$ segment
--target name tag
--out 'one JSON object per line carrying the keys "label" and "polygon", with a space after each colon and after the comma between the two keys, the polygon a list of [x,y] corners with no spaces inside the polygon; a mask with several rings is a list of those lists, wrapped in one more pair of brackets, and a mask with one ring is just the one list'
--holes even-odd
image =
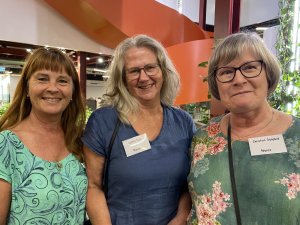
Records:
{"label": "name tag", "polygon": [[286,146],[284,142],[284,140],[282,134],[279,135],[265,136],[253,138],[250,138],[248,139],[250,148],[251,156],[262,155],[270,154],[281,153],[287,152]]}
{"label": "name tag", "polygon": [[148,139],[146,134],[143,134],[138,136],[122,141],[122,142],[125,149],[126,155],[128,157],[145,151],[151,149],[151,147]]}

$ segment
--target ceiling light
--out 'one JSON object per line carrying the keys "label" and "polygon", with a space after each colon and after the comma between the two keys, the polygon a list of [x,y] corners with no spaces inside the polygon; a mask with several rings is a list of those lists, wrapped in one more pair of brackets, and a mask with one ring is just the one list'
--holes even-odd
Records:
{"label": "ceiling light", "polygon": [[256,27],[256,30],[259,31],[264,31],[268,29],[268,27]]}
{"label": "ceiling light", "polygon": [[108,71],[106,70],[105,70],[94,68],[93,71],[99,72],[103,72],[104,73]]}

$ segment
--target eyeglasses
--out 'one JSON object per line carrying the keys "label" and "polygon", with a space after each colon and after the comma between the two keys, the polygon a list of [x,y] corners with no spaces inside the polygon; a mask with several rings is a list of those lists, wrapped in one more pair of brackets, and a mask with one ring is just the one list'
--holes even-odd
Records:
{"label": "eyeglasses", "polygon": [[154,64],[148,64],[143,67],[136,67],[130,68],[126,70],[125,69],[125,74],[131,78],[134,79],[139,77],[141,73],[142,69],[148,76],[154,76],[158,74],[160,66],[156,63],[152,63]]}
{"label": "eyeglasses", "polygon": [[262,66],[263,62],[262,60],[255,60],[257,61],[252,61],[244,63],[244,64],[239,67],[221,67],[216,69],[215,71],[215,75],[218,81],[222,83],[226,83],[232,81],[234,78],[236,74],[236,71],[239,70],[244,77],[249,78],[253,78],[259,76],[262,70]]}

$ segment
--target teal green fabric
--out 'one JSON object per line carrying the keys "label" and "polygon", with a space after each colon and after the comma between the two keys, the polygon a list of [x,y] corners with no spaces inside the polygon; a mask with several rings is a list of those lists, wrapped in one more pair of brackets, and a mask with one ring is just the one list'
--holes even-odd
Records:
{"label": "teal green fabric", "polygon": [[[283,135],[288,153],[281,153],[256,156],[251,156],[248,142],[244,141],[234,141],[232,144],[234,171],[235,171],[238,199],[242,223],[244,225],[300,225],[300,119],[293,117],[293,123]],[[228,150],[227,139],[220,130],[220,116],[207,125],[199,129],[193,138],[192,149],[192,160],[190,173],[188,177],[189,187],[193,203],[193,206],[188,221],[188,225],[237,225],[236,220],[233,202],[228,159]]]}
{"label": "teal green fabric", "polygon": [[60,168],[57,163],[46,161],[34,155],[30,152],[13,132],[7,130],[0,133],[0,178],[8,182],[12,185],[12,197],[10,211],[8,221],[8,225],[30,225],[28,224],[59,225],[65,224],[72,225],[76,225],[83,224],[85,212],[85,208],[87,185],[87,179],[85,170],[82,164],[76,159],[74,155],[70,154],[60,162],[62,166]]}

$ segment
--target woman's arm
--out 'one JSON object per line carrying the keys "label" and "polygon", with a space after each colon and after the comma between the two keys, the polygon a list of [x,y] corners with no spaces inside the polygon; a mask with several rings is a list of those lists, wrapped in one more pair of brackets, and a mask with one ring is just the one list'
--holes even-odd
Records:
{"label": "woman's arm", "polygon": [[10,209],[11,195],[11,184],[10,184],[2,179],[0,179],[0,216],[0,225],[6,225],[7,223],[7,217]]}
{"label": "woman's arm", "polygon": [[111,221],[108,208],[102,186],[103,175],[105,162],[105,158],[98,155],[88,148],[89,147],[84,146],[84,152],[85,158],[86,168],[88,179],[87,203],[86,205],[89,218],[93,225],[111,225]]}
{"label": "woman's arm", "polygon": [[185,190],[181,195],[180,199],[179,200],[178,210],[176,216],[167,224],[170,225],[186,225],[187,223],[187,218],[190,212],[191,208],[191,199],[188,190]]}

